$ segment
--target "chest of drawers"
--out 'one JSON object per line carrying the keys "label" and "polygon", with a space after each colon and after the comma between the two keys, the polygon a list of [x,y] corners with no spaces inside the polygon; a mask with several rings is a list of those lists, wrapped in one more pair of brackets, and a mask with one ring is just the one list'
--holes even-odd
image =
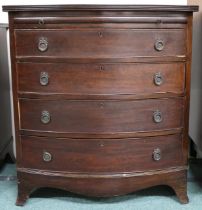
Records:
{"label": "chest of drawers", "polygon": [[56,6],[5,6],[3,10],[9,13],[13,88],[16,132],[18,191],[17,205],[23,205],[29,195],[34,189],[42,187],[54,187],[89,196],[106,197],[126,194],[141,189],[157,185],[168,185],[174,190],[182,203],[188,203],[186,187],[188,149],[188,125],[192,27],[192,13],[199,8],[195,6],[129,6],[60,5]]}

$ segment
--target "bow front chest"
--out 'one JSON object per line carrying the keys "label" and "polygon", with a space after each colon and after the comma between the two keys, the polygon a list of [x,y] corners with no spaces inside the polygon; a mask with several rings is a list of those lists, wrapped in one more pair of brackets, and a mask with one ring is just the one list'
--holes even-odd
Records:
{"label": "bow front chest", "polygon": [[6,6],[2,8],[9,13],[14,107],[16,133],[18,191],[17,205],[23,205],[29,195],[34,189],[42,187],[53,187],[65,189],[72,192],[89,196],[106,197],[126,194],[141,189],[157,185],[168,185],[174,190],[182,203],[188,202],[186,190],[187,182],[188,129],[192,27],[192,13],[199,8],[195,6],[154,6],[80,5],[58,5],[56,6]]}

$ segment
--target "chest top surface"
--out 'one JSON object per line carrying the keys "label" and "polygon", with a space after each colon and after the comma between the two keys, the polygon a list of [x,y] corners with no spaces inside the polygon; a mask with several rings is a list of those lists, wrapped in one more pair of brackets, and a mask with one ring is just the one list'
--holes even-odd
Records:
{"label": "chest top surface", "polygon": [[190,6],[174,5],[31,5],[6,5],[4,6],[3,7],[3,11],[7,11],[11,12],[12,11],[16,12],[23,11],[70,11],[74,10],[89,11],[98,11],[102,10],[111,11],[117,10],[134,11],[148,11],[175,12],[193,12],[198,11],[198,6],[188,5]]}

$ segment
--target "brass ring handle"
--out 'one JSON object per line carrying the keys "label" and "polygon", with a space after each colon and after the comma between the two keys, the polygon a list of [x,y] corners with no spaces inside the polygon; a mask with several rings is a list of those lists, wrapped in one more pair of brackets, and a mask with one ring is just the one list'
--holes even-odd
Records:
{"label": "brass ring handle", "polygon": [[164,41],[162,40],[157,40],[154,45],[155,50],[158,51],[162,51],[164,48]]}
{"label": "brass ring handle", "polygon": [[157,149],[154,149],[153,154],[152,153],[153,160],[158,161],[161,159],[161,150],[159,148],[155,148]]}
{"label": "brass ring handle", "polygon": [[43,154],[43,160],[46,162],[50,162],[52,159],[52,155],[48,152],[44,151]]}
{"label": "brass ring handle", "polygon": [[42,52],[43,52],[47,51],[48,47],[48,43],[47,38],[41,37],[40,39],[39,37],[38,46],[38,50]]}
{"label": "brass ring handle", "polygon": [[50,113],[47,111],[42,111],[41,116],[41,122],[44,124],[48,124],[50,122],[51,118]]}
{"label": "brass ring handle", "polygon": [[153,119],[155,123],[158,123],[162,122],[163,118],[162,117],[162,113],[158,110],[156,110],[153,114]]}
{"label": "brass ring handle", "polygon": [[160,86],[163,82],[163,78],[160,72],[156,73],[155,72],[153,79],[154,83],[156,86]]}
{"label": "brass ring handle", "polygon": [[49,81],[49,76],[47,72],[41,72],[40,75],[40,83],[43,87],[44,86],[48,85]]}

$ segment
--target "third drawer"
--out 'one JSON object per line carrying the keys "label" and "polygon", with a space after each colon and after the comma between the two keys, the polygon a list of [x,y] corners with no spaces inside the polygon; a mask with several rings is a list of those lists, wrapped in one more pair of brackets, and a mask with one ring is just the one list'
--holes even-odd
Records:
{"label": "third drawer", "polygon": [[103,100],[50,100],[28,99],[20,99],[20,109],[21,129],[48,133],[49,131],[57,133],[58,132],[73,134],[79,133],[83,136],[91,134],[125,134],[139,132],[146,132],[164,130],[169,130],[183,127],[184,98],[177,98],[153,99],[141,100],[129,100],[123,101],[115,100],[111,101]]}

